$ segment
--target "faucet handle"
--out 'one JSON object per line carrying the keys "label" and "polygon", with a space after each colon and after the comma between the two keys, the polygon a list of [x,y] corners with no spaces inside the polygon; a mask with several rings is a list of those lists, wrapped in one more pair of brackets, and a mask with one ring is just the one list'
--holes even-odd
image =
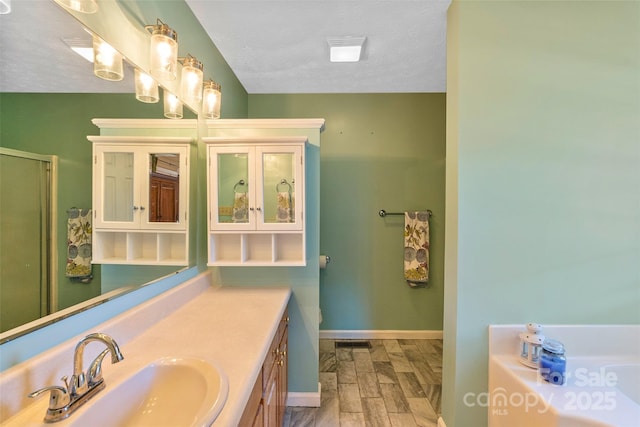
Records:
{"label": "faucet handle", "polygon": [[87,372],[87,381],[90,387],[102,381],[102,364],[103,360],[110,351],[108,348],[100,353],[91,363]]}
{"label": "faucet handle", "polygon": [[37,390],[27,395],[30,398],[36,398],[46,392],[50,392],[49,405],[49,410],[54,410],[63,408],[70,403],[70,397],[66,387],[56,386],[48,386]]}

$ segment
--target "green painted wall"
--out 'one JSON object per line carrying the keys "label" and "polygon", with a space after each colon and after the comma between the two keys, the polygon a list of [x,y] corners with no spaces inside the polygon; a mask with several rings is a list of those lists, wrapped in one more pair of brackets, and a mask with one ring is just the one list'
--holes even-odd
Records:
{"label": "green painted wall", "polygon": [[[443,313],[445,94],[331,94],[327,95],[249,95],[249,118],[326,118],[326,123],[320,146],[320,252],[333,257],[329,267],[320,273],[320,307],[324,318],[320,330],[441,330]],[[377,214],[380,209],[395,212],[410,210],[431,209],[434,214],[431,223],[431,285],[424,289],[411,289],[403,280],[403,218],[399,216],[382,219]]]}
{"label": "green painted wall", "polygon": [[538,322],[545,324],[640,324],[640,138],[640,2],[501,2],[455,1],[449,11],[448,44],[447,169],[458,170],[457,182],[447,182],[447,262],[444,339],[443,416],[448,427],[486,426],[486,407],[464,405],[464,394],[487,392],[488,338],[487,327],[491,324]]}

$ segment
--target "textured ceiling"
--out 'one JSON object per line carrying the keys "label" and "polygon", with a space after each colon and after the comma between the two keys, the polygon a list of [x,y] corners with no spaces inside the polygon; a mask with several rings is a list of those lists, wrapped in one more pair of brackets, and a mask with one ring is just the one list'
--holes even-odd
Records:
{"label": "textured ceiling", "polygon": [[[445,92],[446,13],[450,0],[228,0],[185,0],[249,93],[373,93],[396,92]],[[104,81],[92,75],[92,64],[71,52],[61,39],[68,38],[90,38],[77,22],[51,0],[14,0],[11,14],[0,16],[0,92],[133,92],[132,72],[125,70],[125,81],[117,83]],[[359,63],[329,63],[327,38],[336,36],[366,36],[363,58]]]}
{"label": "textured ceiling", "polygon": [[[361,93],[384,92],[444,92],[446,69],[446,14],[450,1],[430,0],[289,0],[282,1],[264,0],[251,1],[224,0],[185,0],[249,93]],[[327,38],[335,36],[366,36],[363,59],[357,63],[330,63]]]}

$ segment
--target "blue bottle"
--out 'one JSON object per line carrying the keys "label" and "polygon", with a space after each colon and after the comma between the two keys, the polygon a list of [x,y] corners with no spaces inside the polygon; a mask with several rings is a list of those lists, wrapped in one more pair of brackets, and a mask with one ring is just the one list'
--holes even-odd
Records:
{"label": "blue bottle", "polygon": [[566,361],[564,345],[560,342],[552,339],[545,339],[542,345],[542,349],[539,360],[539,371],[542,378],[549,383],[557,385],[563,385],[566,380]]}

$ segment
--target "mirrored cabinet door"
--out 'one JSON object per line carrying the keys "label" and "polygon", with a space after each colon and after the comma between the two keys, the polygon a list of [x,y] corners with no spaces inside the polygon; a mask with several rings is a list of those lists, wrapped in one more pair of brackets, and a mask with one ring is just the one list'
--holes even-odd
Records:
{"label": "mirrored cabinet door", "polygon": [[134,219],[134,154],[131,152],[115,152],[103,151],[104,179],[102,193],[104,216],[104,222],[123,223],[133,223]]}
{"label": "mirrored cabinet door", "polygon": [[148,156],[149,165],[148,182],[149,194],[147,216],[148,223],[176,223],[180,222],[180,181],[185,178],[181,176],[181,154],[177,153],[150,153]]}
{"label": "mirrored cabinet door", "polygon": [[182,230],[186,228],[188,195],[187,190],[188,176],[187,172],[188,148],[180,146],[147,146],[108,144],[94,144],[94,185],[96,189],[94,204],[95,228],[127,229],[165,229]]}
{"label": "mirrored cabinet door", "polygon": [[267,230],[281,229],[286,230],[300,230],[302,226],[301,216],[303,207],[296,198],[296,184],[300,185],[302,181],[302,158],[301,147],[283,146],[256,147],[256,156],[260,173],[258,203],[262,208],[258,216],[259,228]]}
{"label": "mirrored cabinet door", "polygon": [[210,147],[209,157],[210,161],[210,192],[211,202],[210,211],[211,219],[210,223],[211,229],[228,230],[249,230],[255,228],[256,219],[255,214],[256,210],[253,159],[253,150],[248,147]]}

